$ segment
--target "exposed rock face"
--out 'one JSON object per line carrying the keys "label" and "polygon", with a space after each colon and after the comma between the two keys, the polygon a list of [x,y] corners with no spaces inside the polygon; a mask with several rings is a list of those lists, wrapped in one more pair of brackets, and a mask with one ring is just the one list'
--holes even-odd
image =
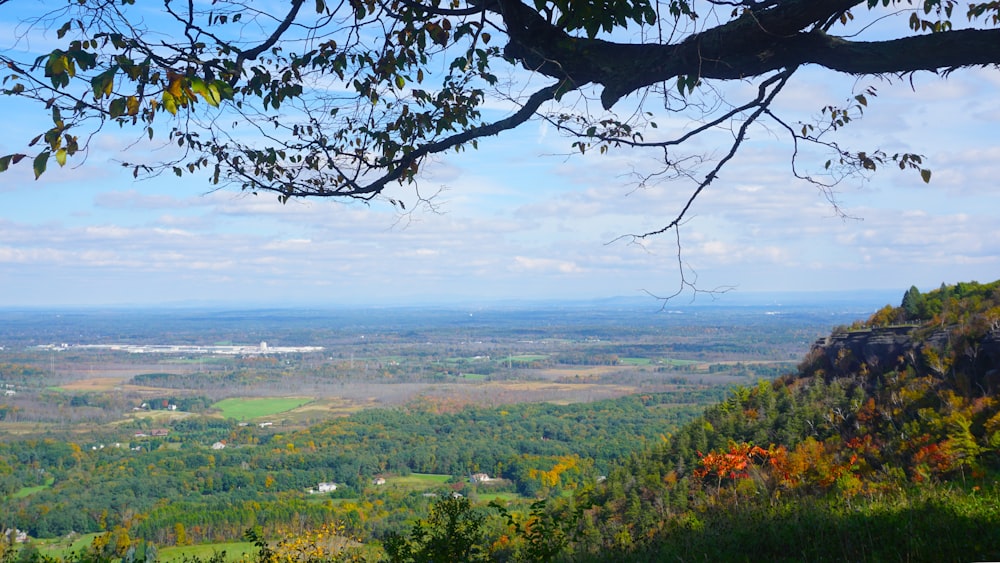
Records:
{"label": "exposed rock face", "polygon": [[901,369],[909,365],[933,372],[936,367],[926,365],[924,351],[929,347],[940,357],[948,356],[952,359],[948,371],[965,373],[967,381],[980,387],[980,392],[993,393],[1000,387],[1000,330],[990,330],[977,339],[964,338],[951,328],[940,328],[928,332],[926,328],[914,326],[894,326],[836,333],[814,342],[810,356],[832,377],[871,371],[875,375],[886,370]]}
{"label": "exposed rock face", "polygon": [[853,372],[858,370],[862,362],[870,366],[874,365],[893,366],[898,365],[900,358],[919,351],[911,338],[911,334],[918,327],[910,326],[891,327],[836,333],[819,340],[813,346],[814,353],[818,350],[826,359],[829,366],[836,366],[840,370]]}

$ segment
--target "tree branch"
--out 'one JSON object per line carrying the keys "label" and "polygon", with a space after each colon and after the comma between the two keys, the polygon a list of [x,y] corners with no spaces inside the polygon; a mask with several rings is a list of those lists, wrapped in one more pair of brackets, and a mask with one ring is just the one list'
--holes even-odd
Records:
{"label": "tree branch", "polygon": [[236,60],[235,68],[239,69],[244,62],[255,59],[267,50],[277,44],[296,18],[299,11],[305,0],[291,0],[291,9],[285,17],[266,40],[254,48],[240,51]]}
{"label": "tree branch", "polygon": [[382,192],[387,185],[395,181],[399,181],[407,171],[428,155],[441,153],[460,145],[482,138],[497,135],[504,131],[518,127],[532,117],[542,104],[553,99],[562,86],[554,84],[537,91],[529,97],[518,111],[508,117],[495,122],[465,130],[440,140],[418,146],[398,160],[388,172],[369,183],[361,183],[350,181],[343,181],[343,189],[326,189],[325,186],[317,187],[312,183],[290,185],[285,182],[274,185],[258,183],[259,189],[280,193],[288,197],[348,197],[362,199],[368,199]]}

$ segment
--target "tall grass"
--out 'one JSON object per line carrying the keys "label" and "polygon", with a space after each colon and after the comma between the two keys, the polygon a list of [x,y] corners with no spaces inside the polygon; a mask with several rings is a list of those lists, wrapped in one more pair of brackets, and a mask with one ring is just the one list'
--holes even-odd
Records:
{"label": "tall grass", "polygon": [[652,561],[887,562],[932,562],[1000,560],[1000,490],[968,493],[941,487],[911,491],[894,499],[847,504],[805,499],[772,507],[732,507],[728,510],[710,510],[669,525],[662,535],[638,550],[596,555],[582,559],[600,561]]}

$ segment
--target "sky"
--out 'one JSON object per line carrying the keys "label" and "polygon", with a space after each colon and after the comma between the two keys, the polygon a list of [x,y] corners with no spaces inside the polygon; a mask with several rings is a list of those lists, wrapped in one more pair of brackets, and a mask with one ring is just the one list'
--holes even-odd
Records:
{"label": "sky", "polygon": [[[657,228],[675,215],[691,186],[671,182],[638,189],[631,171],[652,170],[654,155],[619,150],[603,156],[569,156],[571,142],[537,119],[508,134],[482,141],[479,149],[444,156],[425,166],[421,194],[436,193],[434,210],[419,206],[405,215],[388,205],[298,199],[281,205],[274,196],[216,189],[198,175],[136,181],[117,162],[157,157],[157,146],[130,143],[134,137],[106,129],[94,138],[88,159],[50,170],[36,181],[27,165],[0,174],[0,307],[103,306],[411,305],[528,300],[573,300],[672,294],[679,285],[676,239],[671,234],[633,245],[620,236]],[[854,148],[923,153],[934,176],[928,185],[915,173],[886,168],[866,181],[848,180],[836,189],[842,216],[814,186],[791,177],[791,145],[775,130],[755,129],[738,155],[696,202],[679,235],[688,279],[702,289],[729,288],[721,303],[759,292],[788,293],[834,291],[933,289],[944,283],[1000,279],[1000,211],[999,72],[995,69],[961,69],[944,79],[927,73],[890,81],[857,78],[806,68],[776,102],[787,115],[814,116],[826,103],[842,103],[869,84],[879,88],[864,116],[838,138]],[[6,133],[0,139],[0,155],[20,150],[23,142],[46,128],[47,112],[12,99],[0,98]],[[689,147],[696,152],[716,155],[727,148],[710,140]],[[806,154],[799,163],[814,171],[826,157]],[[0,25],[10,28],[17,12],[0,13]],[[664,115],[660,128],[680,126]]]}

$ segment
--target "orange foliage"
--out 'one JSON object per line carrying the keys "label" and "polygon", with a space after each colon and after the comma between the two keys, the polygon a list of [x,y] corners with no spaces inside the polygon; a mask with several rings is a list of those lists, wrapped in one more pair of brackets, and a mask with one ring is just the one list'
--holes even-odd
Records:
{"label": "orange foliage", "polygon": [[703,478],[710,474],[716,476],[721,483],[722,478],[736,479],[749,477],[748,468],[754,461],[767,459],[769,452],[762,448],[745,443],[737,444],[731,442],[729,451],[721,453],[710,452],[709,454],[699,454],[700,458],[699,467],[693,471],[696,477]]}

